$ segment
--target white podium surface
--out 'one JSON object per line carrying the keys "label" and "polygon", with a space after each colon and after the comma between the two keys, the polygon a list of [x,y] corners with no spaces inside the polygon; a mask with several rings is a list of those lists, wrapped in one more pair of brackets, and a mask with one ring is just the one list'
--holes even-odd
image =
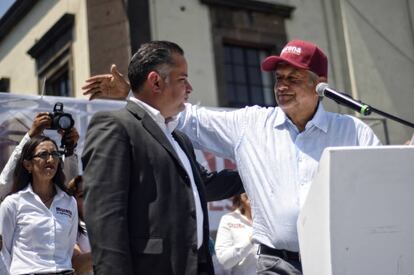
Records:
{"label": "white podium surface", "polygon": [[414,275],[414,146],[384,146],[367,148],[355,147],[339,147],[326,149],[322,155],[318,170],[298,219],[298,229],[301,255],[304,275]]}

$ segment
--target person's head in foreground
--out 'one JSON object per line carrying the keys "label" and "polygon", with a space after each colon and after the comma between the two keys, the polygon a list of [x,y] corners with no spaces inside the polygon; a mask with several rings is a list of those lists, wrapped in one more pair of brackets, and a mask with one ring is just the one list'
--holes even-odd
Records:
{"label": "person's head in foreground", "polygon": [[312,43],[306,41],[296,40],[292,40],[283,48],[279,56],[268,56],[262,63],[262,70],[267,71],[274,72],[276,80],[274,91],[276,100],[279,106],[294,123],[298,122],[310,120],[315,112],[319,101],[319,96],[315,88],[318,83],[327,81],[328,71],[328,59],[321,49]]}
{"label": "person's head in foreground", "polygon": [[184,103],[187,102],[189,95],[192,91],[192,87],[188,80],[188,73],[187,64],[183,51],[180,46],[172,42],[164,41],[152,41],[142,45],[131,59],[128,70],[128,77],[130,81],[130,86],[135,96],[161,112],[165,119],[175,116],[184,109]]}

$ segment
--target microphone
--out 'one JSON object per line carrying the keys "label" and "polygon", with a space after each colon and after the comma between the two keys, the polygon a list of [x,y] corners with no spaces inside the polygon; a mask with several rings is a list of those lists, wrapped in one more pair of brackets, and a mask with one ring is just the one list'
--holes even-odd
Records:
{"label": "microphone", "polygon": [[330,88],[329,87],[327,83],[321,82],[316,86],[316,90],[319,96],[323,97],[324,96],[325,96],[333,100],[339,104],[350,108],[354,110],[363,115],[369,115],[372,111],[370,106],[354,99],[350,96],[340,92],[338,92]]}

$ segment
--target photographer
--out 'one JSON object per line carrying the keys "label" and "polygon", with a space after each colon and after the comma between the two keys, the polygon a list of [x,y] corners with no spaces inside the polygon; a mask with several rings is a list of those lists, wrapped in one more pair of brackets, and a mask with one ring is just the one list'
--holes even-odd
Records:
{"label": "photographer", "polygon": [[[36,115],[31,127],[27,134],[23,138],[14,150],[0,175],[0,200],[3,200],[11,191],[13,180],[13,172],[21,153],[23,146],[34,137],[40,135],[46,129],[50,129],[52,125],[52,116],[47,112],[41,112]],[[72,178],[78,174],[78,162],[77,157],[74,153],[79,137],[77,130],[73,126],[67,131],[59,129],[58,132],[62,137],[62,141],[65,145],[65,151],[64,172],[66,179],[65,185]]]}

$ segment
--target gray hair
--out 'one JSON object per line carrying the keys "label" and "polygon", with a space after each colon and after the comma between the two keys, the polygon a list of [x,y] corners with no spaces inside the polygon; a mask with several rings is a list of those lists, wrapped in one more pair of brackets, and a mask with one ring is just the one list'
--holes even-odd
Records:
{"label": "gray hair", "polygon": [[[319,76],[315,73],[309,70],[307,70],[308,74],[308,84],[311,85],[316,85],[319,79]],[[319,96],[319,101],[322,101],[323,100],[323,96]]]}

